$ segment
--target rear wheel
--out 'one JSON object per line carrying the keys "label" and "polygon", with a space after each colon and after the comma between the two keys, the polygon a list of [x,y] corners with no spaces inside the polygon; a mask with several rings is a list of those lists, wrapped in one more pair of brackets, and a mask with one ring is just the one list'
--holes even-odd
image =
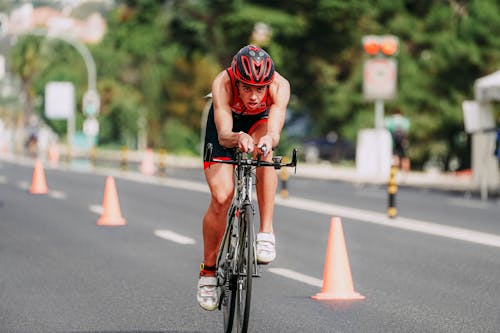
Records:
{"label": "rear wheel", "polygon": [[243,210],[242,215],[242,220],[240,234],[238,264],[237,262],[238,272],[236,286],[237,301],[236,304],[236,316],[238,333],[241,332],[247,332],[249,324],[249,320],[251,303],[252,279],[254,271],[253,224],[253,208],[248,204]]}

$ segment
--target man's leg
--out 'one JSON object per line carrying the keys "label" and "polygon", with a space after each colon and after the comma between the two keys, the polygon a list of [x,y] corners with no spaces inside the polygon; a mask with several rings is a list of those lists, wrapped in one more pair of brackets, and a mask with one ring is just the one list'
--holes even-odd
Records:
{"label": "man's leg", "polygon": [[[269,233],[273,233],[273,224],[274,203],[278,180],[277,174],[273,167],[261,167],[256,169],[256,174],[257,178],[256,185],[258,203],[260,215],[260,232]],[[261,122],[255,129],[252,134],[256,143],[259,139],[259,138],[265,134],[267,129],[267,122]],[[272,151],[270,151],[267,156],[262,158],[268,161],[272,161]]]}
{"label": "man's leg", "polygon": [[206,310],[215,310],[218,306],[219,297],[217,289],[217,281],[215,267],[218,248],[225,229],[225,223],[227,212],[231,202],[234,187],[233,182],[232,165],[215,164],[204,170],[211,194],[211,201],[203,220],[204,258],[203,268],[200,272],[198,283],[197,299],[200,306]]}
{"label": "man's leg", "polygon": [[223,236],[225,228],[225,223],[229,207],[231,203],[234,191],[233,166],[224,164],[214,164],[205,170],[205,175],[211,194],[211,201],[203,219],[204,258],[204,264],[208,266],[215,266],[219,244]]}
{"label": "man's leg", "polygon": [[[257,236],[257,261],[262,264],[266,264],[272,261],[276,257],[275,248],[275,240],[273,228],[274,201],[278,180],[277,174],[273,167],[261,167],[256,169],[257,182],[256,180],[256,186],[258,203],[260,215],[260,231]],[[267,123],[264,122],[258,125],[252,135],[256,143],[262,135],[264,135],[267,129]],[[272,161],[272,152],[271,150],[265,158],[268,161]]]}

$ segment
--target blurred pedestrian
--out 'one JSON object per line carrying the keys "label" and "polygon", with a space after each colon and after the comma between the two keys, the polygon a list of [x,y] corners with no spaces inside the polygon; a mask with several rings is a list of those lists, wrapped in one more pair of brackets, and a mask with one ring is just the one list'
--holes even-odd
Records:
{"label": "blurred pedestrian", "polygon": [[398,108],[391,117],[387,117],[385,120],[385,127],[391,134],[393,145],[392,144],[393,158],[393,165],[397,166],[402,170],[406,172],[410,171],[410,160],[407,151],[409,146],[408,133],[409,135],[410,122],[407,118],[403,116],[401,109]]}

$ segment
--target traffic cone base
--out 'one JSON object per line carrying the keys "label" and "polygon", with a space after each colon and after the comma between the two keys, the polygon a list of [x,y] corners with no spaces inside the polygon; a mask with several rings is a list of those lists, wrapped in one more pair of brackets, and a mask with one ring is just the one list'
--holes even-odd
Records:
{"label": "traffic cone base", "polygon": [[45,177],[45,175],[42,163],[39,159],[35,163],[35,165],[32,178],[32,184],[29,190],[30,194],[46,194],[48,193],[48,189]]}
{"label": "traffic cone base", "polygon": [[318,300],[350,300],[365,299],[365,296],[362,295],[356,292],[352,292],[352,293],[345,294],[339,293],[318,293],[315,295],[310,297],[313,299]]}
{"label": "traffic cone base", "polygon": [[98,219],[97,224],[99,226],[119,226],[126,225],[126,222],[124,218],[120,217],[115,218],[111,218],[108,216],[103,216]]}
{"label": "traffic cone base", "polygon": [[331,222],[323,276],[323,284],[321,292],[311,297],[317,300],[351,300],[364,299],[364,296],[354,291],[349,261],[343,233],[342,223],[340,218],[332,217]]}
{"label": "traffic cone base", "polygon": [[115,182],[113,177],[109,176],[106,179],[103,202],[103,212],[97,223],[98,226],[118,226],[125,225],[126,223],[125,219],[122,217]]}

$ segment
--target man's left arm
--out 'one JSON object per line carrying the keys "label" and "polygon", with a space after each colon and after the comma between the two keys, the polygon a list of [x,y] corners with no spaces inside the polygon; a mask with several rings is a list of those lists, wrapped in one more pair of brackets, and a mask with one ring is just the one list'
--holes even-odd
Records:
{"label": "man's left arm", "polygon": [[277,146],[280,140],[280,136],[285,120],[287,106],[290,98],[290,84],[286,79],[277,73],[274,81],[275,85],[270,87],[270,95],[274,103],[270,106],[269,113],[269,117],[267,123],[267,133],[259,141],[257,146],[260,148],[265,145],[269,148]]}

